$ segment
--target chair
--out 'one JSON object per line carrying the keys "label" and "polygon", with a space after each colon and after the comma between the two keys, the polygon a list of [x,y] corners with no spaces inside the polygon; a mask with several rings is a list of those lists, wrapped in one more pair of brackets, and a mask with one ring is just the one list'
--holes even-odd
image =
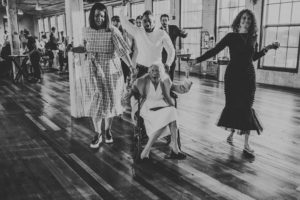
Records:
{"label": "chair", "polygon": [[[134,126],[133,143],[133,157],[136,162],[139,158],[140,154],[142,151],[142,146],[146,144],[148,139],[147,134],[146,136],[146,131],[143,119],[140,115],[141,105],[141,98],[139,94],[135,93],[133,95],[138,102],[138,109],[136,113],[135,114],[137,121],[136,125]],[[177,108],[177,101],[178,95],[171,91],[171,97],[174,99],[175,103],[175,108]],[[180,132],[178,128],[178,144],[180,151],[181,149]],[[166,144],[169,145],[171,141],[171,137],[170,135],[165,137],[166,141]]]}

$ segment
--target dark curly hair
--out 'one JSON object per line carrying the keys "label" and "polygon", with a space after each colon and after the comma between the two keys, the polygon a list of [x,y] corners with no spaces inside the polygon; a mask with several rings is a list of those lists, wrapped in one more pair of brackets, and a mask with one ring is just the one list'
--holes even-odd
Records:
{"label": "dark curly hair", "polygon": [[105,13],[105,18],[104,25],[105,23],[104,27],[108,30],[109,30],[110,24],[110,19],[109,19],[107,7],[104,4],[100,3],[95,3],[92,7],[90,11],[89,18],[89,24],[92,29],[96,29],[97,30],[99,29],[96,24],[94,18],[96,9],[97,10],[104,11]]}
{"label": "dark curly hair", "polygon": [[251,24],[248,30],[248,34],[254,36],[257,34],[257,24],[254,13],[251,10],[247,9],[242,9],[244,10],[240,11],[234,20],[231,26],[231,27],[233,31],[233,32],[237,32],[239,31],[241,18],[245,13],[249,15],[251,19]]}

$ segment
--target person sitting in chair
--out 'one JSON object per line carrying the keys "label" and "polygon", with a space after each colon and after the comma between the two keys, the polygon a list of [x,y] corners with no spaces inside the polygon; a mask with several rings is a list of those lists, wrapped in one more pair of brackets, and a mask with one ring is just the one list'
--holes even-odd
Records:
{"label": "person sitting in chair", "polygon": [[[147,136],[148,134],[149,139],[145,147],[140,156],[141,161],[142,160],[149,157],[151,147],[158,138],[163,137],[171,133],[171,141],[170,145],[172,150],[168,158],[179,159],[185,159],[186,157],[185,153],[180,152],[177,141],[178,133],[177,112],[172,99],[170,96],[170,92],[172,87],[172,83],[169,77],[165,72],[164,66],[161,62],[150,66],[148,73],[143,76],[139,78],[133,83],[132,90],[132,94],[138,94],[141,99],[141,106],[140,115],[144,120]],[[132,107],[133,113],[135,110],[133,104]]]}

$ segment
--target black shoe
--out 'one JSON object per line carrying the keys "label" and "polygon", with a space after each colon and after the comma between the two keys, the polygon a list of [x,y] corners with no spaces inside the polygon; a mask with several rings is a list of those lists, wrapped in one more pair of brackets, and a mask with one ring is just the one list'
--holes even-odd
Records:
{"label": "black shoe", "polygon": [[178,154],[174,153],[174,151],[170,151],[172,152],[167,156],[164,158],[169,159],[173,159],[182,160],[186,159],[186,154],[185,154],[181,152],[176,153]]}
{"label": "black shoe", "polygon": [[94,136],[94,138],[91,143],[90,146],[90,148],[99,148],[99,147],[102,142],[102,135],[96,135],[98,136]]}

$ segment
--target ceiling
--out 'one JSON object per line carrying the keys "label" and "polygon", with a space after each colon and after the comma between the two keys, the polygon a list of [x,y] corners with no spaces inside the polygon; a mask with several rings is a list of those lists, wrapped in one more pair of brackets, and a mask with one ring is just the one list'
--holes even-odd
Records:
{"label": "ceiling", "polygon": [[[17,6],[17,8],[22,10],[24,13],[32,15],[41,16],[54,14],[64,12],[65,10],[65,0],[16,0]],[[97,2],[101,2],[105,4],[120,2],[120,0],[83,0],[84,2],[84,8],[88,7],[93,4],[91,3]],[[35,8],[37,1],[38,1],[43,10],[39,11],[35,10]]]}

